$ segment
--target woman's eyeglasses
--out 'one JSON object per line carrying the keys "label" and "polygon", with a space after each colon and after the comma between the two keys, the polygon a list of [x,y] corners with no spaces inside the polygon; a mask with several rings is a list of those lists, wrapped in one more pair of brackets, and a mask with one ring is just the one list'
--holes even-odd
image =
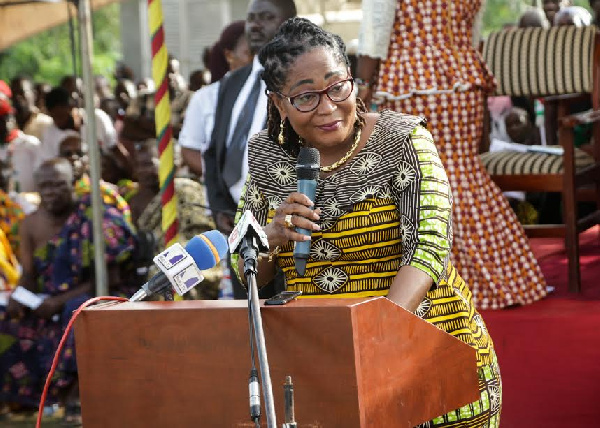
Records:
{"label": "woman's eyeglasses", "polygon": [[80,158],[84,156],[84,152],[81,150],[63,150],[62,152],[61,150],[60,156],[66,158],[76,157]]}
{"label": "woman's eyeglasses", "polygon": [[336,103],[344,101],[353,93],[353,77],[334,83],[320,91],[307,91],[292,97],[276,92],[280,96],[288,100],[291,105],[301,112],[310,112],[316,109],[320,103],[322,95],[326,95],[331,101]]}

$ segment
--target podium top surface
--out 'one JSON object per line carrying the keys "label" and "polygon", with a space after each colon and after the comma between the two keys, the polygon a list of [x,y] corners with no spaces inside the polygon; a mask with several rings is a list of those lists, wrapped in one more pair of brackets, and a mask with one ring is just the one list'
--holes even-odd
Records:
{"label": "podium top surface", "polygon": [[[84,311],[95,311],[99,310],[116,311],[134,311],[138,310],[151,311],[198,309],[223,309],[246,308],[248,304],[246,300],[186,300],[182,301],[157,301],[135,302],[125,302],[121,303],[109,302],[93,306],[85,309]],[[311,297],[299,298],[289,302],[284,305],[265,305],[263,300],[261,300],[261,309],[266,310],[282,308],[347,307],[351,307],[377,300],[387,298],[379,296],[377,297],[349,298],[313,298]]]}

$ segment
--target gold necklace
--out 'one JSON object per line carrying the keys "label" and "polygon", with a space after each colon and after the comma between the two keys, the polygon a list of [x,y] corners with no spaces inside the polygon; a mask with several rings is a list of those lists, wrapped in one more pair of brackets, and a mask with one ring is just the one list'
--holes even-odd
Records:
{"label": "gold necklace", "polygon": [[346,154],[340,159],[336,162],[328,166],[321,166],[319,171],[326,172],[330,172],[335,170],[341,166],[348,161],[359,145],[361,133],[360,127],[355,134],[355,140],[352,146]]}

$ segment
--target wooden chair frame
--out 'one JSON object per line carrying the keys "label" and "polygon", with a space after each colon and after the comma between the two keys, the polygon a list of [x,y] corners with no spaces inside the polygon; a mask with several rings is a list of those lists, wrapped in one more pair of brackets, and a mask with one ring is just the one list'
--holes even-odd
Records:
{"label": "wooden chair frame", "polygon": [[[558,141],[564,150],[562,174],[536,174],[490,175],[494,182],[504,191],[549,192],[558,192],[562,193],[563,217],[563,224],[537,225],[524,225],[527,235],[531,237],[564,237],[568,261],[569,291],[574,292],[581,292],[581,282],[579,252],[579,234],[600,222],[600,151],[600,33],[596,32],[594,40],[593,61],[593,88],[591,94],[568,94],[545,97],[545,102],[557,103],[558,117]],[[583,123],[591,123],[593,127],[593,152],[594,164],[580,171],[575,169],[574,126]],[[592,193],[597,206],[595,211],[581,219],[577,218],[577,194],[588,191]],[[568,115],[568,107],[571,102],[591,96],[593,110],[584,114]]]}

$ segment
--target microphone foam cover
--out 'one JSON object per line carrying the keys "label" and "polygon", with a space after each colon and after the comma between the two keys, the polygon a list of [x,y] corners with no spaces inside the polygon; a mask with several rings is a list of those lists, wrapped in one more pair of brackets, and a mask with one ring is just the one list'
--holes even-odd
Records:
{"label": "microphone foam cover", "polygon": [[320,155],[319,151],[315,148],[302,147],[300,150],[297,161],[297,172],[299,180],[317,180],[319,176],[320,160]]}
{"label": "microphone foam cover", "polygon": [[201,270],[209,269],[217,265],[226,255],[229,249],[227,240],[223,234],[216,230],[212,230],[193,237],[186,245],[185,249],[194,260],[197,266]]}

